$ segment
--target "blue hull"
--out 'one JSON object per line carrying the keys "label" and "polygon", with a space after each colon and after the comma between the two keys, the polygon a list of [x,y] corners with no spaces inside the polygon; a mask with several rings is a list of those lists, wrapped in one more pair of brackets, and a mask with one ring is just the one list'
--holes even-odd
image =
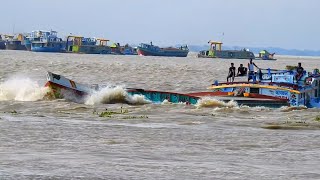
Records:
{"label": "blue hull", "polygon": [[65,52],[65,50],[59,47],[31,47],[31,51],[36,52]]}
{"label": "blue hull", "polygon": [[25,40],[25,46],[28,51],[31,51],[31,46],[32,42],[28,40]]}
{"label": "blue hull", "polygon": [[5,42],[4,41],[0,41],[0,49],[6,49]]}

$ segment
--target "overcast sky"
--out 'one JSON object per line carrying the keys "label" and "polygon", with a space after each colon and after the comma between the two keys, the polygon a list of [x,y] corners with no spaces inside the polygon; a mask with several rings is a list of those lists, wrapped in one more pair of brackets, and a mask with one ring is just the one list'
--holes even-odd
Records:
{"label": "overcast sky", "polygon": [[28,32],[39,29],[45,30],[56,29],[63,36],[69,33],[86,36],[108,38],[115,42],[130,43],[150,42],[152,40],[154,44],[165,45],[185,44],[204,45],[211,39],[223,41],[226,46],[274,47],[320,50],[320,0],[52,0],[0,0],[1,14],[0,33],[12,33],[13,29],[17,32]]}

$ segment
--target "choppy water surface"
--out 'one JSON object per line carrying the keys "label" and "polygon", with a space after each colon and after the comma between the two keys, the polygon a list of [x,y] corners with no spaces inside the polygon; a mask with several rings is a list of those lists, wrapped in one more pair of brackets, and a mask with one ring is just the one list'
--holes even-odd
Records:
{"label": "choppy water surface", "polygon": [[[165,103],[159,104],[147,104],[142,97],[128,97],[121,87],[129,87],[181,92],[189,92],[204,91],[216,79],[224,82],[231,61],[238,67],[240,63],[246,64],[248,60],[197,59],[194,54],[186,58],[96,55],[34,53],[19,51],[0,51],[0,179],[169,179],[320,179],[320,127],[314,119],[320,114],[318,109],[292,109],[284,107],[280,109],[239,107],[234,103],[222,103],[210,99],[195,106]],[[47,71],[61,74],[81,83],[110,85],[118,87],[99,92],[83,103],[64,100],[41,100],[46,91],[44,87]],[[319,58],[279,57],[278,61],[256,61],[257,65],[263,68],[284,68],[287,64],[294,65],[301,61],[307,71],[319,66]],[[262,128],[272,123],[288,124],[293,123],[298,124],[295,128],[274,130]],[[117,112],[126,112],[103,117],[98,115],[105,110]],[[107,104],[112,99],[124,100],[122,104]],[[124,103],[129,99],[130,104]]]}

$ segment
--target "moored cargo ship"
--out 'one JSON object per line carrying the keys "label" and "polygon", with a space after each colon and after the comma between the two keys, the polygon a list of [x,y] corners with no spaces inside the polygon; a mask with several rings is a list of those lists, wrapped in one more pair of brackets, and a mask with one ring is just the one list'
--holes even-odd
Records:
{"label": "moored cargo ship", "polygon": [[161,48],[157,46],[152,45],[152,43],[149,44],[141,43],[137,48],[138,55],[149,56],[159,56],[178,57],[185,57],[188,55],[189,51],[188,47],[186,46],[182,46],[178,48],[171,47]]}
{"label": "moored cargo ship", "polygon": [[231,59],[255,59],[254,53],[246,49],[240,50],[222,50],[222,42],[212,41],[207,42],[210,44],[210,49],[208,50],[204,50],[199,52],[198,55],[199,58],[214,58]]}

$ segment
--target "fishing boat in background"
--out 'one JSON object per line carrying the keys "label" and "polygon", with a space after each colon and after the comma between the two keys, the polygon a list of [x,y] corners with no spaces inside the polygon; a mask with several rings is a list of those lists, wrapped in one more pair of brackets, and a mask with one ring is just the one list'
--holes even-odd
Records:
{"label": "fishing boat in background", "polygon": [[255,59],[254,53],[246,49],[240,50],[222,50],[222,42],[212,41],[207,42],[210,44],[210,49],[208,50],[201,51],[198,53],[198,57],[201,58],[214,58],[231,59]]}
{"label": "fishing boat in background", "polygon": [[266,106],[277,107],[285,105],[294,107],[303,106],[320,108],[320,74],[318,69],[308,73],[304,71],[300,79],[296,79],[297,72],[294,70],[283,70],[261,69],[252,76],[253,82],[242,82],[222,83],[218,83],[217,81],[208,88],[213,92],[206,92],[192,93],[189,95],[200,96],[213,96],[223,100],[227,99],[239,102],[244,101],[250,101],[255,100],[254,104],[257,106]]}
{"label": "fishing boat in background", "polygon": [[0,49],[5,49],[6,48],[5,43],[5,41],[2,34],[0,34]]}
{"label": "fishing boat in background", "polygon": [[111,54],[116,55],[123,55],[122,49],[122,45],[121,47],[120,43],[112,43],[110,46],[111,50]]}
{"label": "fishing boat in background", "polygon": [[137,48],[136,47],[132,47],[128,44],[123,45],[125,46],[121,46],[120,50],[123,55],[138,55],[137,50]]}
{"label": "fishing boat in background", "polygon": [[278,60],[274,58],[275,53],[270,53],[266,50],[263,50],[259,52],[259,56],[254,59],[257,60]]}
{"label": "fishing boat in background", "polygon": [[25,39],[25,36],[22,34],[18,34],[16,35],[5,35],[5,45],[7,50],[27,50],[24,43]]}
{"label": "fishing boat in background", "polygon": [[48,38],[48,36],[53,35],[57,36],[57,32],[56,31],[52,31],[37,30],[33,31],[27,35],[25,39],[25,43],[24,43],[28,51],[31,51],[31,46],[32,42],[38,42]]}
{"label": "fishing boat in background", "polygon": [[85,38],[81,36],[69,36],[67,37],[66,48],[66,52],[76,53],[93,54],[111,54],[111,49],[107,44],[107,42],[110,40],[99,38]]}
{"label": "fishing boat in background", "polygon": [[137,52],[137,48],[131,47],[130,45],[126,44],[123,46],[122,46],[118,43],[114,43],[110,46],[112,50],[112,54],[119,55],[138,55]]}
{"label": "fishing boat in background", "polygon": [[59,38],[56,31],[40,31],[36,37],[32,39],[31,44],[31,51],[36,52],[65,52],[66,44],[66,42],[61,39],[63,38]]}
{"label": "fishing boat in background", "polygon": [[137,50],[138,49],[130,46],[127,47],[123,47],[122,52],[124,55],[138,55]]}
{"label": "fishing boat in background", "polygon": [[177,57],[185,57],[188,55],[189,51],[188,46],[182,46],[178,48],[171,47],[161,48],[157,46],[152,45],[152,41],[150,44],[141,43],[137,48],[137,51],[138,55],[149,56],[158,56]]}

